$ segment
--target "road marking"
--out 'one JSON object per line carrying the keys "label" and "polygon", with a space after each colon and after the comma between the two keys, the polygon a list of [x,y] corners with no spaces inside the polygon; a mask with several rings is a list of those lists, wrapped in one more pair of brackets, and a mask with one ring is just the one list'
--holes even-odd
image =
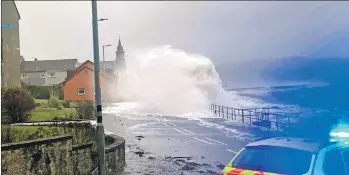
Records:
{"label": "road marking", "polygon": [[172,128],[178,132],[182,133],[183,134],[187,134],[175,128]]}
{"label": "road marking", "polygon": [[151,122],[151,123],[137,124],[130,127],[128,128],[131,130],[132,130],[142,127],[153,124],[157,124],[160,122]]}
{"label": "road marking", "polygon": [[235,154],[239,153],[230,149],[226,149],[226,150]]}
{"label": "road marking", "polygon": [[170,126],[166,124],[167,123],[161,122],[168,127]]}
{"label": "road marking", "polygon": [[209,142],[208,142],[204,140],[202,140],[196,137],[192,137],[195,139],[208,144],[214,144]]}
{"label": "road marking", "polygon": [[176,125],[170,122],[167,122],[170,124],[174,126],[174,127],[178,127]]}
{"label": "road marking", "polygon": [[186,129],[182,128],[181,129],[191,134],[195,134],[195,133]]}
{"label": "road marking", "polygon": [[206,139],[211,141],[219,143],[224,145],[228,145],[224,143],[213,139],[211,139],[207,137],[205,137]]}

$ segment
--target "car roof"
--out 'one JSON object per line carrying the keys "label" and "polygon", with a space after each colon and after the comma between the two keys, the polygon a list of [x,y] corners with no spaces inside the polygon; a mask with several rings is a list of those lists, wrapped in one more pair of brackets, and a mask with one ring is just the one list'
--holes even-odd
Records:
{"label": "car roof", "polygon": [[246,147],[261,146],[268,146],[281,147],[294,149],[299,150],[307,151],[312,153],[316,153],[321,149],[326,146],[329,146],[329,142],[318,141],[305,138],[287,137],[289,138],[283,137],[274,137],[276,138],[261,139],[246,145]]}

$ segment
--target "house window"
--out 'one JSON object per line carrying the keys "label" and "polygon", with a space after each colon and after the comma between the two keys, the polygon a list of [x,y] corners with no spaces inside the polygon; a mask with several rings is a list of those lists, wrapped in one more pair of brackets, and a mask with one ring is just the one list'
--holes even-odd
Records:
{"label": "house window", "polygon": [[48,72],[48,77],[55,77],[55,72],[50,72],[49,74]]}
{"label": "house window", "polygon": [[85,95],[85,89],[83,88],[79,88],[78,90],[77,88],[77,93],[79,96],[84,95]]}
{"label": "house window", "polygon": [[41,73],[40,76],[40,78],[45,78],[45,74],[43,73]]}
{"label": "house window", "polygon": [[26,73],[22,73],[21,76],[22,79],[27,78],[28,78],[28,74]]}

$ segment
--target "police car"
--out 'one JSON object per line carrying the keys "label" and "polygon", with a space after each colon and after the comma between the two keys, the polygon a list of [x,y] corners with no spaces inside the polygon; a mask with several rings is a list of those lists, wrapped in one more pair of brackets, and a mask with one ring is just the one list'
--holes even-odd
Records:
{"label": "police car", "polygon": [[219,175],[349,175],[349,141],[338,140],[326,141],[316,141],[304,138],[297,138],[275,137],[277,138],[261,139],[247,145],[238,152]]}

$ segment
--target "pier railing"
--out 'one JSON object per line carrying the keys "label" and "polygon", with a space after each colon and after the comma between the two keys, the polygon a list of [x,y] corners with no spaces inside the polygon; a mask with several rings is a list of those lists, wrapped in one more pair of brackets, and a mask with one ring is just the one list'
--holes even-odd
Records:
{"label": "pier railing", "polygon": [[297,117],[290,115],[288,115],[273,113],[271,108],[253,108],[249,109],[235,108],[227,107],[219,105],[211,104],[210,107],[211,111],[217,116],[224,118],[229,119],[251,125],[268,128],[271,129],[273,128],[279,131],[283,128],[290,127],[292,126],[294,122]]}

